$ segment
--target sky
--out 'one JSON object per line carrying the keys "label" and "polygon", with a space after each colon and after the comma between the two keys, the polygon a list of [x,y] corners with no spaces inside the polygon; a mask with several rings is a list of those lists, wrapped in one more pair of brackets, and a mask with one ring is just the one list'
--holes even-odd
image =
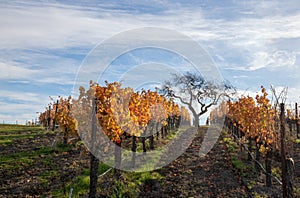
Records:
{"label": "sky", "polygon": [[[9,123],[19,123],[23,124],[28,120],[36,119],[40,111],[44,111],[47,104],[58,97],[71,95],[79,72],[92,50],[108,39],[120,33],[134,29],[147,27],[166,28],[187,36],[199,44],[212,60],[221,76],[237,88],[239,93],[254,94],[259,91],[262,84],[269,89],[271,83],[279,91],[284,87],[288,87],[288,103],[300,102],[300,5],[298,0],[278,1],[267,1],[263,0],[251,1],[206,1],[146,0],[100,1],[96,0],[86,1],[69,0],[63,1],[50,0],[44,1],[1,0],[0,6],[0,122]],[[146,86],[143,75],[161,78],[168,76],[163,73],[170,70],[179,71],[189,71],[193,67],[178,54],[162,49],[144,48],[122,53],[105,71],[104,78],[110,81],[117,79],[132,79],[142,81],[137,87]],[[135,76],[128,74],[127,70],[134,71]]]}

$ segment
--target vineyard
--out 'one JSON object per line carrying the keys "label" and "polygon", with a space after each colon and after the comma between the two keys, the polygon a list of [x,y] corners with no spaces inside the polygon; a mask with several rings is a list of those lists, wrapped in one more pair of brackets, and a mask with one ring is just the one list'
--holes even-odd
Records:
{"label": "vineyard", "polygon": [[[80,87],[78,98],[60,97],[48,104],[46,110],[40,114],[39,120],[40,126],[0,125],[0,149],[1,155],[0,168],[1,180],[0,197],[194,197],[300,197],[300,155],[299,126],[297,104],[294,109],[286,109],[282,95],[277,98],[275,90],[273,94],[275,99],[271,101],[266,89],[261,86],[261,93],[254,98],[249,96],[242,96],[234,100],[223,101],[210,112],[208,126],[191,127],[191,108],[157,91],[143,90],[136,92],[130,87],[122,87],[121,83],[115,82],[111,83],[107,82],[103,86],[91,81],[89,89]],[[206,135],[211,131],[223,131],[212,149],[207,155],[200,157],[199,152]],[[182,150],[181,155],[174,155],[175,150]]]}
{"label": "vineyard", "polygon": [[220,120],[224,121],[224,129],[228,137],[227,142],[230,146],[232,150],[237,150],[236,155],[232,156],[237,164],[237,167],[242,175],[244,170],[249,169],[254,169],[251,171],[254,176],[250,177],[248,175],[244,178],[244,182],[249,184],[254,181],[249,190],[259,188],[257,184],[260,182],[270,189],[274,190],[272,197],[279,193],[284,197],[294,197],[295,193],[299,196],[299,144],[299,131],[298,110],[297,102],[295,105],[295,115],[290,109],[286,110],[283,102],[279,103],[280,98],[284,102],[284,91],[281,92],[280,97],[276,97],[276,91],[272,89],[273,95],[275,99],[274,102],[270,101],[266,90],[262,85],[261,90],[261,95],[257,94],[255,98],[248,96],[243,96],[234,101],[223,102],[218,108],[211,112],[210,118],[212,123],[220,123]]}

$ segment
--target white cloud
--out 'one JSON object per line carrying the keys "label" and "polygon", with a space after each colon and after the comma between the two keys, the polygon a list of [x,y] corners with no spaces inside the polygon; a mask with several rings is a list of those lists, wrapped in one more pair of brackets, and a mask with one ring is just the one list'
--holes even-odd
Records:
{"label": "white cloud", "polygon": [[123,20],[109,16],[112,20],[97,18],[90,12],[73,9],[57,7],[48,7],[26,6],[25,10],[14,7],[3,7],[0,9],[1,15],[0,22],[2,25],[0,39],[0,46],[6,48],[35,47],[58,48],[77,46],[94,45],[106,36],[113,30],[118,32],[118,28],[124,26]]}
{"label": "white cloud", "polygon": [[[289,39],[300,39],[300,21],[296,19],[300,18],[300,12],[287,15],[276,14],[274,15],[271,14],[260,18],[256,16],[249,18],[239,18],[233,21],[222,21],[215,23],[216,27],[214,30],[219,37],[219,40],[214,42],[215,46],[214,52],[216,53],[223,65],[238,70],[249,70],[251,71],[262,68],[267,67],[271,68],[285,66],[289,65],[290,66],[294,64],[296,56],[296,54],[300,49],[295,49],[289,50],[285,49],[281,49],[283,46],[276,43],[280,40]],[[237,65],[236,62],[232,61],[232,55],[242,60],[242,65]],[[220,42],[224,44],[220,46]]]}
{"label": "white cloud", "polygon": [[[25,121],[28,120],[34,119],[38,116],[36,112],[41,112],[45,111],[46,106],[51,102],[52,102],[48,95],[47,94],[43,94],[32,92],[12,91],[4,90],[0,90],[0,96],[1,94],[0,103],[0,121],[1,123],[3,119],[6,123],[15,123],[16,119],[20,123],[25,124]],[[62,95],[62,97],[66,97],[67,96]]]}
{"label": "white cloud", "polygon": [[295,64],[296,62],[296,53],[288,53],[290,52],[279,50],[281,51],[276,51],[276,52],[272,54],[271,59],[272,59],[272,63],[276,66],[277,65],[278,67],[287,66],[291,66]]}
{"label": "white cloud", "polygon": [[21,65],[17,63],[12,62],[10,63],[0,62],[0,70],[3,72],[0,72],[0,80],[6,80],[7,82],[14,83],[20,83],[25,84],[37,82],[36,83],[58,84],[67,85],[74,85],[75,73],[77,69],[77,68],[73,67],[73,70],[67,67],[60,69],[59,67],[61,66],[55,67],[48,67],[40,69],[35,69],[27,68],[26,65]]}
{"label": "white cloud", "polygon": [[23,67],[15,63],[12,63],[0,62],[0,71],[3,71],[1,72],[0,73],[0,79],[8,80],[9,79],[27,80],[31,78],[39,73],[39,71],[34,70]]}
{"label": "white cloud", "polygon": [[248,78],[250,76],[244,75],[234,75],[233,78],[235,79],[244,78]]}
{"label": "white cloud", "polygon": [[300,103],[300,84],[297,85],[293,87],[289,87],[288,90],[287,102],[294,102],[292,103],[298,102],[299,105]]}
{"label": "white cloud", "polygon": [[57,76],[45,77],[34,79],[37,80],[35,81],[39,83],[52,84],[69,85],[73,85],[75,80],[75,77],[73,78],[69,76],[60,75],[62,76]]}
{"label": "white cloud", "polygon": [[272,53],[262,52],[260,52],[254,53],[254,56],[253,61],[250,67],[249,68],[250,72],[252,70],[255,70],[266,67],[269,68],[285,68],[293,66],[296,62],[296,54],[292,52],[291,53],[283,50],[279,50]]}
{"label": "white cloud", "polygon": [[0,107],[1,105],[0,112],[1,112],[0,117],[0,121],[4,120],[5,123],[15,123],[15,122],[17,119],[19,123],[25,124],[25,121],[28,120],[34,119],[39,115],[35,112],[39,112],[44,111],[44,106],[40,106],[42,105],[40,103],[32,104],[13,103],[9,102],[0,102]]}
{"label": "white cloud", "polygon": [[[216,5],[214,10],[205,10],[199,5],[188,3],[182,4],[171,1],[139,2],[135,5],[129,4],[130,0],[124,3],[104,2],[95,7],[82,6],[78,3],[71,5],[66,5],[62,3],[48,3],[52,1],[40,3],[19,1],[3,3],[0,8],[0,22],[1,26],[0,43],[0,49],[11,53],[10,57],[5,53],[1,54],[0,67],[0,79],[12,82],[26,83],[37,82],[43,84],[72,84],[80,60],[74,60],[75,55],[71,52],[80,49],[90,49],[103,40],[119,32],[141,27],[150,26],[170,28],[183,33],[198,41],[211,53],[213,57],[217,57],[221,68],[225,66],[232,69],[234,79],[247,78],[239,73],[234,74],[235,70],[255,71],[261,68],[276,69],[294,69],[299,49],[289,50],[276,45],[277,39],[300,39],[300,14],[297,10],[298,1],[282,3],[278,1],[274,3],[253,1],[245,3],[245,8],[240,9],[243,3],[237,4],[233,11],[238,11],[234,17],[223,15],[216,15],[222,8]],[[34,94],[24,94],[24,99],[20,98],[19,89],[14,93],[5,93],[11,97],[26,102],[32,101],[38,104],[30,107],[35,108],[42,103],[37,100]],[[11,107],[17,116],[23,112],[35,111],[24,105],[12,105],[8,104],[4,107],[8,112]],[[45,53],[31,52],[40,49]],[[250,72],[247,79],[254,79]],[[64,50],[71,58],[65,58]],[[160,11],[150,12],[151,9],[159,9]],[[62,53],[54,55],[57,49]],[[296,92],[296,85],[291,88]],[[21,61],[14,61],[21,58]],[[290,8],[294,12],[289,12]],[[47,90],[46,86],[42,88]],[[14,53],[17,48],[18,52]],[[122,7],[126,3],[126,7]],[[141,61],[137,58],[137,62]]]}
{"label": "white cloud", "polygon": [[300,14],[286,15],[265,16],[261,18],[255,18],[255,14],[252,18],[237,18],[236,20],[216,19],[207,19],[200,7],[175,6],[176,10],[171,2],[164,2],[164,7],[170,8],[159,14],[143,13],[136,13],[124,10],[111,10],[86,8],[59,4],[51,4],[47,6],[27,5],[24,10],[17,7],[4,7],[0,8],[2,14],[0,21],[2,28],[0,38],[0,46],[7,48],[34,47],[61,48],[67,47],[92,46],[104,39],[109,37],[119,32],[134,28],[149,26],[154,26],[170,28],[183,32],[197,40],[204,41],[216,41],[221,40],[228,41],[230,45],[255,51],[263,51],[272,40],[280,38],[299,38],[300,34],[299,30],[300,24],[299,18]]}
{"label": "white cloud", "polygon": [[[10,100],[15,101],[27,102],[35,104],[37,103],[42,104],[42,102],[41,101],[43,96],[39,95],[41,94],[36,93],[15,91],[0,90],[0,94],[2,97],[0,98],[6,98]],[[45,99],[45,96],[44,97]]]}
{"label": "white cloud", "polygon": [[41,110],[44,108],[41,108],[40,104],[18,104],[10,103],[0,102],[1,106],[1,112],[10,112],[8,113],[13,114],[23,112],[35,112],[35,110]]}
{"label": "white cloud", "polygon": [[[294,107],[296,101],[299,105],[300,91],[300,85],[296,85],[295,87],[290,87],[276,86],[272,86],[274,87],[276,92],[276,96],[279,97],[279,96],[283,90],[287,88],[287,91],[285,97],[285,101],[284,101],[287,109],[288,108]],[[261,91],[258,87],[257,90],[250,89],[248,90],[240,90],[242,89],[237,90],[237,92],[235,98],[236,99],[243,96],[249,96],[254,98],[255,100],[256,95],[261,95]],[[276,99],[275,98],[270,88],[271,87],[264,87],[267,89],[268,97],[270,100],[270,102],[274,103]],[[280,98],[279,102],[282,102]]]}

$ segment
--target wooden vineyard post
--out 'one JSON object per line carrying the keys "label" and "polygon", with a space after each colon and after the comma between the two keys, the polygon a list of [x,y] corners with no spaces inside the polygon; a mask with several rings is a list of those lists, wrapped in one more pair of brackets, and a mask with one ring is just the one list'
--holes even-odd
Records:
{"label": "wooden vineyard post", "polygon": [[150,149],[153,150],[154,148],[154,136],[153,132],[154,128],[154,123],[151,123],[150,138]]}
{"label": "wooden vineyard post", "polygon": [[97,125],[96,127],[97,122],[96,113],[97,113],[96,102],[94,98],[92,105],[92,128],[91,137],[90,142],[91,140],[92,148],[90,154],[91,158],[90,159],[90,187],[89,198],[93,198],[96,197],[97,187],[98,173],[99,159],[98,159],[94,156],[92,152],[94,151],[95,147],[95,140],[97,131]]}
{"label": "wooden vineyard post", "polygon": [[282,186],[283,198],[287,198],[288,197],[287,180],[287,172],[286,155],[285,138],[285,114],[284,105],[282,102],[280,105],[280,124],[281,142],[281,155],[282,173]]}
{"label": "wooden vineyard post", "polygon": [[136,152],[137,147],[136,144],[136,137],[134,134],[132,137],[132,168],[136,167],[135,166]]}
{"label": "wooden vineyard post", "polygon": [[50,129],[51,115],[51,107],[49,104],[48,108],[48,112],[47,123],[47,130]]}
{"label": "wooden vineyard post", "polygon": [[[70,132],[70,129],[67,127],[65,127],[65,130],[63,138],[63,144],[65,144],[65,146],[68,142],[68,135],[69,137],[68,133]],[[69,116],[70,110],[70,104],[67,104],[67,110],[68,108],[67,115],[68,116]],[[50,125],[49,126],[50,128]]]}
{"label": "wooden vineyard post", "polygon": [[299,138],[299,132],[300,134],[299,130],[299,126],[298,119],[299,121],[298,110],[298,105],[299,104],[295,103],[295,107],[296,121],[296,126],[297,134],[297,138]]}
{"label": "wooden vineyard post", "polygon": [[55,130],[56,120],[56,116],[58,109],[59,100],[57,100],[55,110],[55,114],[53,119],[53,123],[52,130],[53,132]]}

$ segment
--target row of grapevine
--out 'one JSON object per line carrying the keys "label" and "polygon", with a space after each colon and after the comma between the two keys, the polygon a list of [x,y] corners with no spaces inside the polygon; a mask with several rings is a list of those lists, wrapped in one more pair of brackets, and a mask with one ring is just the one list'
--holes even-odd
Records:
{"label": "row of grapevine", "polygon": [[59,97],[59,101],[58,99],[56,103],[51,104],[51,102],[48,106],[48,109],[44,112],[41,113],[39,117],[39,122],[45,127],[49,129],[52,128],[53,131],[57,125],[61,127],[60,128],[64,135],[63,139],[63,143],[65,143],[66,144],[70,136],[74,136],[78,137],[77,125],[78,125],[76,120],[72,114],[71,112],[72,106],[72,98],[70,97],[67,98]]}
{"label": "row of grapevine", "polygon": [[300,121],[298,111],[298,103],[295,103],[295,111],[293,111],[290,109],[287,110],[287,121],[290,131],[290,132],[295,131],[296,131],[297,137],[298,138],[300,138]]}
{"label": "row of grapevine", "polygon": [[[131,137],[132,141],[131,151],[136,152],[136,142],[138,138],[142,141],[143,151],[146,152],[146,143],[145,145],[146,137],[150,142],[150,149],[154,149],[154,134],[157,140],[159,136],[163,137],[171,130],[179,127],[181,120],[189,121],[190,119],[186,109],[183,107],[179,108],[179,105],[170,99],[169,100],[156,92],[143,90],[140,92],[135,92],[130,87],[122,88],[120,83],[115,82],[111,83],[106,82],[106,86],[100,86],[95,83],[91,84],[91,89],[95,89],[95,97],[97,109],[96,115],[99,123],[104,132],[109,138],[113,142],[120,147],[123,139]],[[119,161],[121,153],[117,152],[115,158],[116,160],[115,165],[119,167],[121,162]],[[133,154],[133,164],[134,166],[135,157]]]}
{"label": "row of grapevine", "polygon": [[[248,141],[250,152],[251,152],[253,143],[255,144],[256,152],[256,160],[260,162],[260,154],[263,154],[265,158],[266,176],[266,185],[271,187],[271,163],[270,159],[273,150],[278,149],[278,135],[276,132],[275,120],[279,120],[275,110],[272,106],[269,99],[267,97],[268,95],[265,88],[263,86],[261,90],[262,95],[257,95],[254,100],[251,96],[242,97],[237,101],[233,103],[229,102],[229,111],[227,115],[231,123],[227,125],[232,129],[232,125],[236,125],[241,133],[242,132],[245,137]],[[256,168],[259,173],[260,167],[256,164]]]}
{"label": "row of grapevine", "polygon": [[[222,102],[219,107],[211,111],[210,118],[211,123],[215,123],[224,122],[224,126],[233,136],[235,141],[239,143],[240,146],[244,145],[248,153],[248,160],[255,161],[255,169],[259,174],[263,168],[266,175],[266,184],[269,188],[272,184],[271,176],[272,178],[272,157],[277,156],[282,158],[282,162],[285,166],[282,165],[282,174],[287,174],[282,176],[282,178],[288,178],[286,168],[286,161],[291,159],[285,156],[289,153],[285,148],[289,142],[288,139],[292,134],[288,137],[285,136],[285,125],[289,123],[290,129],[292,133],[291,120],[296,120],[296,125],[298,125],[297,112],[294,118],[290,110],[284,111],[284,105],[282,104],[280,109],[268,99],[268,94],[265,88],[262,85],[261,90],[261,94],[257,94],[255,98],[248,96],[243,96],[234,101]],[[264,159],[264,166],[260,164],[262,156]],[[292,189],[291,180],[288,183],[290,189]],[[292,190],[290,190],[288,194],[292,194]],[[255,157],[251,154],[255,152]],[[286,114],[288,118],[284,118]]]}
{"label": "row of grapevine", "polygon": [[[78,137],[78,131],[80,131],[80,135],[83,140],[88,140],[88,146],[91,152],[100,148],[104,152],[107,145],[103,145],[103,141],[99,138],[99,133],[103,132],[115,146],[115,167],[121,167],[121,147],[124,140],[128,143],[129,138],[131,142],[132,164],[134,168],[138,141],[140,140],[143,148],[143,152],[146,152],[146,141],[149,140],[149,150],[154,149],[154,140],[159,141],[159,138],[163,138],[171,131],[177,129],[181,125],[189,125],[190,121],[190,115],[186,108],[175,103],[172,99],[168,99],[157,92],[143,90],[137,93],[130,87],[123,88],[121,83],[115,82],[111,83],[107,82],[102,87],[98,83],[90,82],[90,86],[88,90],[82,87],[79,88],[79,97],[75,99],[70,97],[66,98],[60,97],[56,103],[50,104],[47,110],[40,115],[39,122],[46,127],[54,129],[55,125],[59,125],[60,130],[64,135],[64,143],[67,143],[70,136]],[[97,175],[99,160],[92,154],[91,156],[90,195],[94,195],[96,191]]]}
{"label": "row of grapevine", "polygon": [[95,99],[97,112],[96,113],[98,122],[110,140],[116,143],[120,142],[123,135],[130,135],[138,137],[142,136],[146,128],[152,128],[155,126],[157,133],[159,130],[158,126],[164,126],[164,130],[178,128],[181,123],[189,125],[190,117],[188,110],[183,106],[179,107],[172,99],[168,99],[157,92],[143,90],[140,92],[134,92],[132,88],[122,88],[120,83],[115,82],[111,83],[106,82],[106,86],[101,86],[96,83],[91,83],[89,90],[86,91],[83,87],[80,87],[80,96],[76,99],[59,97],[56,103],[50,104],[47,110],[39,115],[39,122],[45,127],[52,128],[53,130],[56,124],[60,126],[60,128],[67,138],[71,135],[76,135],[78,132],[78,122],[76,118],[80,120],[89,118],[92,113],[92,103]]}

